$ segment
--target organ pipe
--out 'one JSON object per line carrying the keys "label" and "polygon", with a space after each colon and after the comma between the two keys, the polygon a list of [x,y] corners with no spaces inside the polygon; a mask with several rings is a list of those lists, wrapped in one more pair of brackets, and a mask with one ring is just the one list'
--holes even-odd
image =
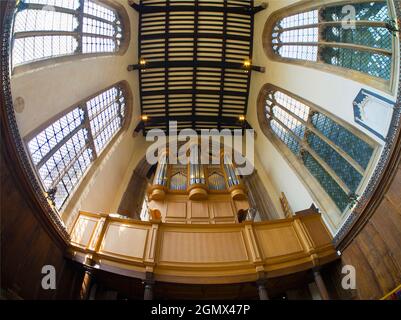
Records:
{"label": "organ pipe", "polygon": [[197,145],[192,145],[190,151],[190,161],[189,165],[190,175],[190,185],[199,184],[205,184],[205,178],[203,166],[200,162],[200,154],[199,145],[195,144]]}
{"label": "organ pipe", "polygon": [[231,187],[239,185],[240,183],[239,179],[235,172],[234,166],[232,162],[230,157],[226,154],[224,154],[224,170],[226,174],[227,178],[227,183],[229,187]]}

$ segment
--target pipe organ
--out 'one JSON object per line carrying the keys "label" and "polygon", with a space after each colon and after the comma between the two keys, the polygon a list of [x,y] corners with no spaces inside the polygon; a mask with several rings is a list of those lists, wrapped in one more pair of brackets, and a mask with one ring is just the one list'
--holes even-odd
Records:
{"label": "pipe organ", "polygon": [[238,223],[238,213],[247,211],[249,207],[245,188],[240,177],[236,174],[235,165],[228,154],[221,150],[220,155],[220,164],[202,164],[199,144],[193,144],[188,148],[187,153],[188,164],[170,164],[168,160],[168,149],[161,153],[152,185],[148,187],[149,210],[150,216],[154,218],[160,216],[163,222],[184,223]]}

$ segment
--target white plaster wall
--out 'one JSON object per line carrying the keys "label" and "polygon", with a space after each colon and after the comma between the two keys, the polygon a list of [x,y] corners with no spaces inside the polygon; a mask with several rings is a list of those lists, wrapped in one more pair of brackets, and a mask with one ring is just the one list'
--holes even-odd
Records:
{"label": "white plaster wall", "polygon": [[62,210],[62,217],[68,227],[79,210],[108,213],[114,209],[113,205],[116,199],[121,199],[121,184],[126,174],[127,168],[139,149],[136,147],[142,143],[142,137],[133,137],[133,131],[140,118],[140,108],[138,78],[138,72],[127,72],[127,65],[135,63],[138,59],[137,54],[138,14],[128,4],[127,0],[115,0],[123,5],[128,14],[130,21],[130,41],[128,49],[124,55],[114,55],[76,59],[51,65],[12,76],[11,85],[13,98],[22,97],[25,103],[25,109],[20,113],[15,113],[21,136],[25,136],[50,119],[79,101],[120,81],[124,80],[128,81],[132,92],[133,100],[132,120],[128,129],[120,135],[103,161],[96,168],[91,180],[84,183],[86,189],[78,195],[73,195],[78,198],[72,210]]}
{"label": "white plaster wall", "polygon": [[[302,210],[310,206],[313,200],[305,186],[275,147],[266,137],[260,129],[257,118],[256,105],[258,95],[263,85],[267,83],[272,83],[304,98],[318,105],[354,126],[381,144],[383,143],[378,138],[354,122],[354,117],[352,103],[359,92],[363,88],[378,93],[387,98],[395,100],[396,94],[389,94],[368,86],[331,73],[292,64],[276,62],[268,59],[264,51],[262,43],[262,35],[265,23],[268,17],[275,11],[292,4],[304,1],[302,0],[274,0],[268,2],[268,8],[255,16],[254,37],[254,47],[252,63],[266,68],[266,73],[252,72],[247,119],[257,133],[257,138],[255,144],[260,160],[272,184],[278,192],[283,191],[286,195],[291,206],[294,211]],[[255,1],[256,6],[265,1]]]}

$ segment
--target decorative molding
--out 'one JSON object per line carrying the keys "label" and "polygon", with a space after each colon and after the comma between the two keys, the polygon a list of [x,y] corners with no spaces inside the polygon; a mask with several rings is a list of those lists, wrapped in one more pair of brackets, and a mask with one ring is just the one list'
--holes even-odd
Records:
{"label": "decorative molding", "polygon": [[15,166],[26,178],[29,183],[24,187],[30,189],[33,193],[47,219],[66,243],[70,242],[70,236],[67,231],[63,222],[57,212],[52,208],[44,194],[44,191],[38,181],[24,148],[24,144],[19,132],[13,106],[10,82],[10,49],[11,29],[13,13],[15,5],[15,1],[9,1],[4,5],[6,9],[3,17],[2,36],[1,40],[2,44],[1,53],[1,69],[2,89],[3,117],[2,121],[3,133],[8,138],[5,143],[15,156]]}
{"label": "decorative molding", "polygon": [[392,118],[394,102],[366,89],[361,89],[353,102],[354,118],[355,122],[384,141],[386,141],[387,135]]}

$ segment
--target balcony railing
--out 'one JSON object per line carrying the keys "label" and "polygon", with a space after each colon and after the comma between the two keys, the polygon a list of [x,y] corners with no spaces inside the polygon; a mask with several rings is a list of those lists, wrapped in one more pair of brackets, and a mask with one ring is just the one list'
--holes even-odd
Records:
{"label": "balcony railing", "polygon": [[304,214],[287,219],[256,223],[249,221],[239,224],[173,224],[156,221],[147,222],[127,219],[117,215],[105,215],[81,212],[72,230],[72,243],[71,252],[73,259],[99,269],[144,279],[146,272],[153,272],[156,281],[209,284],[255,281],[259,272],[267,272],[269,277],[282,276],[316,267],[335,260],[337,256],[331,237],[323,223],[319,214]]}

